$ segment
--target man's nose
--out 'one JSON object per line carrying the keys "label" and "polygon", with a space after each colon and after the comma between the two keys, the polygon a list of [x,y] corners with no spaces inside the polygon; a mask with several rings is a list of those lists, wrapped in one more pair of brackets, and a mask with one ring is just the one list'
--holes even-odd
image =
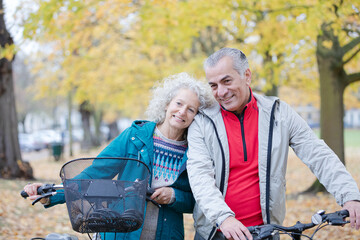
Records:
{"label": "man's nose", "polygon": [[219,97],[223,97],[227,94],[228,90],[225,86],[223,86],[219,85],[217,90],[217,94]]}

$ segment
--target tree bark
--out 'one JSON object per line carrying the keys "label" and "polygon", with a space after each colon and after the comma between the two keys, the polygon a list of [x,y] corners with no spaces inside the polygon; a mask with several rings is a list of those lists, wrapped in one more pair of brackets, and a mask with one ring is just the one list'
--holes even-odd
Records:
{"label": "tree bark", "polygon": [[81,143],[81,149],[85,150],[89,150],[92,146],[91,133],[90,122],[90,118],[92,113],[88,102],[86,101],[84,101],[84,102],[80,104],[80,108],[79,110],[81,115],[83,132],[83,139]]}
{"label": "tree bark", "polygon": [[[343,118],[344,116],[344,107],[343,96],[346,85],[347,74],[344,69],[343,58],[343,51],[339,43],[338,37],[334,35],[330,24],[322,24],[322,34],[317,37],[317,49],[316,53],[320,83],[320,97],[321,101],[320,120],[320,124],[321,128],[320,132],[320,136],[325,142],[335,153],[345,165],[344,136]],[[325,188],[317,179],[313,184],[306,192],[326,192]],[[325,48],[322,43],[332,41],[332,48]]]}
{"label": "tree bark", "polygon": [[321,102],[320,123],[321,127],[320,136],[326,143],[336,154],[345,165],[344,140],[344,129],[343,125],[344,109],[343,96],[345,87],[341,79],[344,79],[343,70],[338,70],[331,67],[331,59],[321,59],[319,56],[319,61],[322,64],[319,66],[320,80],[320,96]]}
{"label": "tree bark", "polygon": [[108,123],[109,130],[109,134],[107,138],[107,141],[110,141],[117,137],[120,133],[120,130],[119,129],[116,121],[114,121],[109,124]]}
{"label": "tree bark", "polygon": [[[318,36],[317,45],[317,52],[316,52],[320,82],[320,94],[321,102],[320,123],[321,127],[320,136],[337,155],[345,165],[344,142],[344,129],[343,125],[344,109],[343,95],[345,90],[347,77],[343,63],[343,54],[337,36],[334,35],[330,25],[323,24],[322,26],[323,34]],[[328,48],[322,47],[325,41],[332,41],[332,47]]]}
{"label": "tree bark", "polygon": [[101,125],[103,114],[104,113],[100,110],[94,110],[93,118],[94,120],[95,135],[93,136],[92,141],[93,145],[97,147],[100,146],[103,140],[103,138],[101,130]]}
{"label": "tree bark", "polygon": [[[12,74],[12,63],[13,59],[9,60],[3,57],[0,61],[0,178],[12,178],[21,177],[31,179],[33,178],[33,174],[31,166],[27,162],[23,162],[22,160],[18,138],[18,124],[16,112],[14,89]],[[3,1],[0,0],[0,43],[2,49],[13,44],[13,41],[9,33],[6,28],[4,17]]]}
{"label": "tree bark", "polygon": [[69,143],[69,156],[72,157],[73,155],[73,136],[72,121],[72,93],[73,92],[69,91],[68,96],[68,121],[67,119],[68,125]]}

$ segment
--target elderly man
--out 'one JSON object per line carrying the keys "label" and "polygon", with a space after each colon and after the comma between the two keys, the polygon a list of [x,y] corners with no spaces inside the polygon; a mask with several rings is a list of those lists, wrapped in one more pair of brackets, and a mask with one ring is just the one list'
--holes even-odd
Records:
{"label": "elderly man", "polygon": [[189,129],[188,136],[189,147],[187,167],[190,183],[196,202],[194,213],[195,226],[197,231],[195,239],[231,239],[238,240],[253,239],[246,227],[268,223],[282,224],[285,216],[285,176],[289,146],[293,149],[299,158],[306,164],[325,187],[335,198],[338,204],[350,212],[351,227],[360,228],[360,194],[357,184],[334,153],[322,140],[318,139],[306,123],[289,105],[275,97],[266,97],[253,93],[250,87],[252,74],[246,56],[238,49],[224,48],[212,54],[205,62],[204,66],[206,77],[218,104],[198,114]]}

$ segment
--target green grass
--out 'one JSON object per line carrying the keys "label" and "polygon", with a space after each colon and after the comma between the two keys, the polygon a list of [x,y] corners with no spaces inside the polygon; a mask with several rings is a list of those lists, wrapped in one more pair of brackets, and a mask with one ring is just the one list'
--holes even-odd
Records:
{"label": "green grass", "polygon": [[[344,143],[345,147],[359,147],[360,149],[360,129],[345,129],[344,134]],[[314,131],[317,135],[318,137],[320,134],[320,129],[313,129]]]}
{"label": "green grass", "polygon": [[346,129],[344,135],[345,146],[348,147],[360,147],[360,129]]}

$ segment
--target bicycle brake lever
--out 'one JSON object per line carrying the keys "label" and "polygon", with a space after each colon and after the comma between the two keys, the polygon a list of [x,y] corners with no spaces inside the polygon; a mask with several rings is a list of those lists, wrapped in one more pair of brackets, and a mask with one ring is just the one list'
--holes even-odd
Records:
{"label": "bicycle brake lever", "polygon": [[349,216],[349,214],[347,210],[340,210],[342,211],[337,211],[337,212],[326,215],[326,218],[325,216],[324,221],[326,221],[331,225],[337,226],[341,226],[349,222],[343,219]]}
{"label": "bicycle brake lever", "polygon": [[149,198],[147,195],[146,200],[151,202],[158,207],[161,208],[161,205],[155,201],[151,199],[150,200],[150,196]]}
{"label": "bicycle brake lever", "polygon": [[148,187],[147,189],[146,196],[146,200],[149,201],[150,201],[154,204],[160,208],[161,208],[161,205],[155,201],[150,198],[150,196],[156,191],[152,188]]}
{"label": "bicycle brake lever", "polygon": [[36,204],[38,202],[43,198],[49,197],[55,194],[52,193],[54,192],[49,192],[51,193],[47,193],[35,199],[32,203],[32,205]]}
{"label": "bicycle brake lever", "polygon": [[146,193],[147,196],[150,196],[156,191],[152,188],[148,187]]}
{"label": "bicycle brake lever", "polygon": [[262,239],[266,239],[269,237],[273,236],[273,234],[275,230],[272,226],[267,225],[264,225],[260,226],[254,226],[248,227],[249,232],[252,234],[254,240]]}

